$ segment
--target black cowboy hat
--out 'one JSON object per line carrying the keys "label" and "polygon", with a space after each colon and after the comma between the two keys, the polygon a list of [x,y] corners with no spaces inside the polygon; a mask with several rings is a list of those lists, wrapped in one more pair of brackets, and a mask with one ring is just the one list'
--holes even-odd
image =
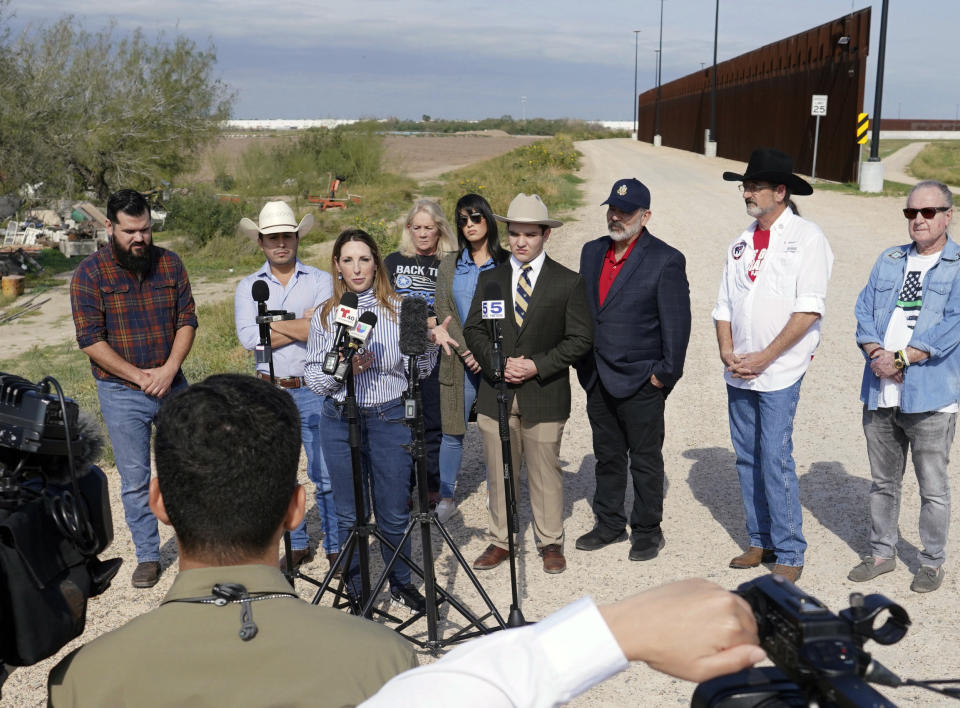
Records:
{"label": "black cowboy hat", "polygon": [[727,171],[723,173],[723,179],[727,181],[764,181],[776,184],[784,184],[793,195],[803,196],[813,194],[813,187],[807,182],[793,173],[793,158],[785,153],[771,148],[757,148],[752,151],[745,173],[743,175]]}

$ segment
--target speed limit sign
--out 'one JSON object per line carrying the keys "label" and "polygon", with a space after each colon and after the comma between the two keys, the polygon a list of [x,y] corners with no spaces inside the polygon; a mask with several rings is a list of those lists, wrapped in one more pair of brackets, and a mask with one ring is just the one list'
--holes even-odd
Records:
{"label": "speed limit sign", "polygon": [[812,95],[811,116],[823,116],[827,115],[827,105],[828,95]]}

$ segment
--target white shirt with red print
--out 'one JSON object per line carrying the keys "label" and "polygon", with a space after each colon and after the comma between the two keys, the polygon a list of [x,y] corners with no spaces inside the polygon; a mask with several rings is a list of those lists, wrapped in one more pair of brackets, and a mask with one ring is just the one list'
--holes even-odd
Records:
{"label": "white shirt with red print", "polygon": [[[755,239],[756,221],[730,245],[716,304],[712,314],[713,320],[731,322],[734,351],[739,354],[761,351],[781,332],[794,312],[812,312],[824,315],[826,293],[833,262],[833,255],[825,236],[817,225],[798,216],[788,207],[771,226],[767,246]],[[791,386],[804,374],[820,339],[820,322],[819,318],[800,340],[778,357],[755,379],[737,379],[725,371],[725,380],[731,386],[760,391],[777,391]]]}

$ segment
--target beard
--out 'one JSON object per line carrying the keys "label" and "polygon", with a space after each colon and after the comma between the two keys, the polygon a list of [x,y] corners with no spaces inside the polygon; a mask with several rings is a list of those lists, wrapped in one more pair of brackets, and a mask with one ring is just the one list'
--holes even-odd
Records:
{"label": "beard", "polygon": [[639,233],[641,228],[639,219],[636,223],[631,226],[626,225],[622,222],[608,221],[608,228],[610,237],[616,242],[628,241]]}
{"label": "beard", "polygon": [[746,202],[745,205],[747,214],[755,219],[765,215],[771,212],[776,208],[776,204],[772,204],[766,207],[761,207],[755,202]]}
{"label": "beard", "polygon": [[142,255],[136,255],[129,250],[123,250],[117,244],[115,238],[110,238],[111,249],[114,256],[121,267],[138,275],[146,274],[152,268],[153,254],[153,248],[152,243],[144,243],[144,251]]}

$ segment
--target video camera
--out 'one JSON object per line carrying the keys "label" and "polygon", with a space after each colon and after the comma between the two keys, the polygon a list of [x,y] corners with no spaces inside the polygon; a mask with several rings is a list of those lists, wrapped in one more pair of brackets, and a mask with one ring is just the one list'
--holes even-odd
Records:
{"label": "video camera", "polygon": [[76,402],[64,397],[60,384],[48,376],[36,385],[18,376],[0,372],[0,663],[25,667],[52,655],[84,630],[87,599],[105,591],[122,563],[119,558],[102,561],[96,557],[113,541],[113,529],[106,476],[92,462],[98,458],[102,442],[95,422],[80,415]]}
{"label": "video camera", "polygon": [[[838,706],[844,708],[883,708],[896,706],[867,683],[891,686],[921,683],[903,681],[873,659],[862,647],[867,638],[884,645],[894,644],[905,636],[910,620],[905,610],[882,595],[853,593],[850,597],[851,606],[836,615],[818,600],[802,591],[782,576],[766,575],[739,586],[737,591],[750,605],[756,618],[761,645],[776,668],[755,668],[710,680],[698,686],[690,704],[695,708],[745,708],[753,706]],[[880,615],[886,615],[886,621],[879,627],[873,626]]]}

